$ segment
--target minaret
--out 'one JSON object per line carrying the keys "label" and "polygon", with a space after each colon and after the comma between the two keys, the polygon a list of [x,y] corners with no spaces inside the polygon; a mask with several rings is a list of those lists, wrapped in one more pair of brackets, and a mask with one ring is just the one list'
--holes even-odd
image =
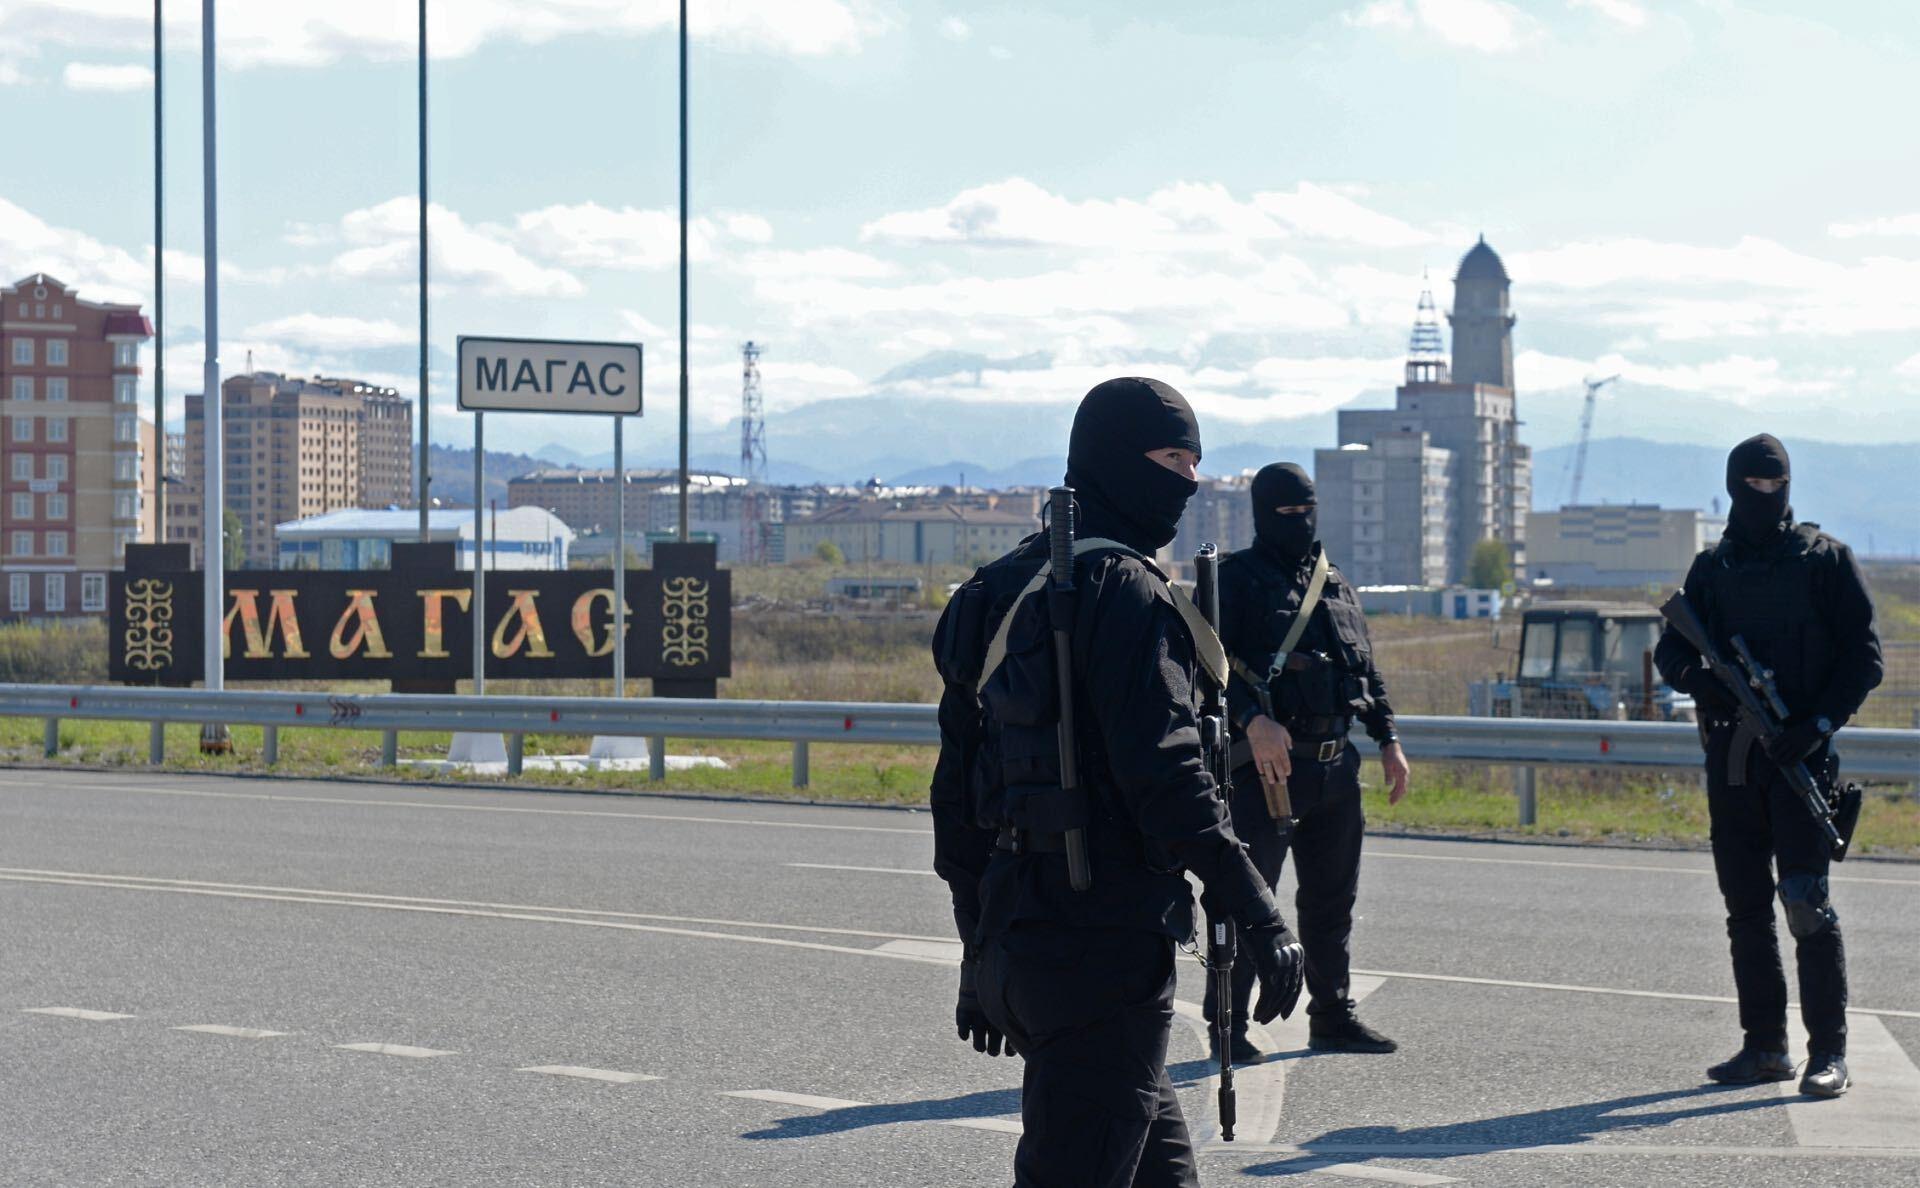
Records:
{"label": "minaret", "polygon": [[1510,280],[1498,255],[1481,238],[1462,259],[1455,279],[1454,306],[1449,318],[1453,330],[1452,375],[1454,383],[1495,385],[1513,391],[1514,379],[1511,331],[1515,321],[1509,305]]}
{"label": "minaret", "polygon": [[1405,374],[1407,384],[1449,383],[1449,370],[1443,338],[1439,327],[1437,309],[1427,277],[1423,272],[1423,285],[1411,334]]}

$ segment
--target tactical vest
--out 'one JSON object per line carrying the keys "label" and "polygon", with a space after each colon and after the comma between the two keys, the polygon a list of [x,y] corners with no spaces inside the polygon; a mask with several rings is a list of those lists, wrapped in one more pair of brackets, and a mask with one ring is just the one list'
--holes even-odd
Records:
{"label": "tactical vest", "polygon": [[1731,637],[1741,635],[1759,662],[1772,669],[1782,698],[1792,713],[1804,712],[1833,676],[1833,641],[1819,609],[1817,583],[1823,537],[1812,524],[1798,524],[1781,540],[1759,550],[1722,541],[1711,553],[1708,628],[1717,646],[1732,657]]}
{"label": "tactical vest", "polygon": [[[1366,679],[1371,660],[1362,610],[1348,594],[1344,576],[1334,567],[1329,573],[1320,601],[1313,612],[1324,630],[1316,634],[1310,626],[1295,650],[1299,658],[1291,669],[1276,674],[1270,689],[1274,710],[1283,722],[1304,717],[1352,717],[1365,713],[1372,703]],[[1280,568],[1251,548],[1230,557],[1229,564],[1243,566],[1262,600],[1269,631],[1267,646],[1275,646],[1286,637],[1306,593],[1296,574]],[[1264,673],[1273,662],[1287,659],[1271,655],[1235,657],[1248,669]]]}

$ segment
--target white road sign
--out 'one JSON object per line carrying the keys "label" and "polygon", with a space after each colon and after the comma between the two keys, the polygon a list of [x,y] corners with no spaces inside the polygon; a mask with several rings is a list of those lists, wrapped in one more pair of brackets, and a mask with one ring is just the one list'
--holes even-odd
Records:
{"label": "white road sign", "polygon": [[638,344],[460,336],[458,340],[458,404],[463,410],[616,415],[641,413],[642,347]]}

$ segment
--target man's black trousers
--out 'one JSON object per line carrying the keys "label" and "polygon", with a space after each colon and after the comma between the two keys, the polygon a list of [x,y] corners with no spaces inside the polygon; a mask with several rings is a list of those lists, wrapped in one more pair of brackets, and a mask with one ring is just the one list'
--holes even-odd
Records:
{"label": "man's black trousers", "polygon": [[1174,942],[1169,937],[1143,931],[1073,928],[1026,922],[983,942],[977,987],[983,1011],[1013,1041],[1025,1063],[1022,1102],[1023,1134],[1015,1155],[1015,1188],[1196,1188],[1199,1184],[1190,1138],[1165,1066],[1173,1016]]}
{"label": "man's black trousers", "polygon": [[[1252,763],[1235,770],[1231,805],[1234,832],[1248,846],[1251,859],[1270,888],[1277,885],[1290,847],[1295,858],[1298,887],[1293,925],[1305,951],[1309,1016],[1335,1016],[1350,1013],[1350,947],[1365,821],[1360,796],[1358,751],[1349,745],[1330,763],[1295,756],[1287,788],[1297,823],[1289,835],[1270,815]],[[1243,952],[1233,968],[1235,1030],[1245,1029],[1256,971]],[[1211,993],[1205,1005],[1209,1022],[1215,1017]]]}
{"label": "man's black trousers", "polygon": [[[1823,900],[1830,859],[1824,838],[1805,807],[1757,746],[1751,750],[1742,786],[1729,786],[1727,778],[1731,730],[1721,729],[1712,734],[1707,754],[1708,801],[1715,872],[1724,901],[1741,1025],[1749,1045],[1779,1051],[1787,1048],[1786,1014],[1788,994],[1777,933],[1774,903],[1779,886],[1798,876],[1816,881]],[[1835,919],[1810,935],[1795,938],[1802,1017],[1813,1053],[1845,1054],[1847,988],[1844,947],[1839,921]],[[1827,761],[1824,748],[1808,761],[1810,766]]]}

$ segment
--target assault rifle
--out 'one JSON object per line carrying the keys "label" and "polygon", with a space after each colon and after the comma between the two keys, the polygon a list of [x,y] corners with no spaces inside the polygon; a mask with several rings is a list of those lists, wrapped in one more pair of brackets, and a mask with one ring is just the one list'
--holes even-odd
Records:
{"label": "assault rifle", "polygon": [[[1231,1050],[1233,1002],[1232,971],[1236,954],[1236,929],[1230,918],[1208,910],[1205,917],[1208,934],[1206,966],[1215,1015],[1213,1022],[1219,1065],[1218,1113],[1223,1141],[1233,1142],[1236,1119],[1236,1094]],[[1204,678],[1199,720],[1203,753],[1224,805],[1231,803],[1231,767],[1224,688]],[[1219,557],[1215,544],[1202,544],[1195,557],[1195,603],[1208,624],[1218,631],[1220,620],[1218,573]]]}
{"label": "assault rifle", "polygon": [[1087,891],[1091,885],[1084,824],[1089,813],[1085,793],[1079,783],[1072,671],[1072,643],[1075,603],[1073,488],[1061,486],[1049,490],[1050,581],[1048,588],[1048,607],[1052,630],[1059,715],[1058,730],[1060,788],[1063,806],[1072,825],[1063,831],[1070,884],[1077,893]]}
{"label": "assault rifle", "polygon": [[[1772,672],[1756,659],[1742,636],[1736,634],[1730,641],[1737,655],[1737,668],[1722,657],[1683,589],[1677,590],[1659,609],[1678,634],[1699,653],[1707,667],[1733,701],[1740,726],[1765,746],[1785,733],[1788,710],[1780,697]],[[1800,758],[1776,766],[1823,833],[1834,862],[1845,859],[1860,809],[1860,790],[1854,785],[1831,791],[1822,787]]]}

